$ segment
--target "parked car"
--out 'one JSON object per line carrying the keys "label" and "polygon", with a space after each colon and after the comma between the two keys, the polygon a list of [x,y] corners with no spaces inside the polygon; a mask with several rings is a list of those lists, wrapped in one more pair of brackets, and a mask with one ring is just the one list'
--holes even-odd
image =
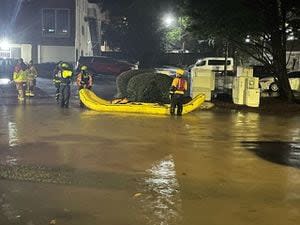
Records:
{"label": "parked car", "polygon": [[80,57],[77,63],[77,70],[82,65],[86,65],[93,74],[115,75],[118,75],[123,72],[132,69],[138,69],[138,65],[130,63],[126,61],[117,60],[109,57],[99,56],[88,56],[84,57]]}
{"label": "parked car", "polygon": [[[270,77],[265,77],[260,79],[259,81],[260,87],[262,91],[267,91],[278,92],[279,90],[278,79],[274,77],[268,76]],[[291,71],[293,72],[288,72],[289,81],[291,86],[291,89],[294,91],[300,91],[300,71]]]}
{"label": "parked car", "polygon": [[[163,67],[155,68],[155,69],[157,73],[163,74],[173,77],[177,76],[176,75],[176,70],[181,69],[182,69],[182,68],[171,66],[161,66]],[[183,75],[187,76],[188,75],[188,71],[186,70],[185,69],[185,74]]]}
{"label": "parked car", "polygon": [[[221,57],[208,57],[210,58],[206,58],[200,59],[196,62],[194,66],[199,68],[204,69],[215,71],[224,71],[225,69],[225,65],[224,67],[225,62],[225,58]],[[227,58],[227,71],[233,71],[233,66],[234,62],[233,58]]]}
{"label": "parked car", "polygon": [[16,66],[17,61],[16,59],[6,58],[0,58],[0,75],[1,83],[7,83],[12,80],[13,72],[15,64]]}

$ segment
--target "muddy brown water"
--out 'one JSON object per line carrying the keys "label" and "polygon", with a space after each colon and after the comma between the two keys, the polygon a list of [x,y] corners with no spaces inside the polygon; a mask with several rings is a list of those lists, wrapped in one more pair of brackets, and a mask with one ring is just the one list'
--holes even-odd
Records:
{"label": "muddy brown water", "polygon": [[192,225],[205,224],[210,225],[229,224],[294,225],[300,222],[300,173],[299,164],[300,116],[287,117],[266,115],[262,116],[255,113],[197,111],[181,118],[171,118],[167,116],[150,116],[130,114],[103,114],[77,108],[61,109],[53,105],[8,106],[2,105],[0,111],[0,224],[7,225],[21,224],[32,225],[49,224],[53,219],[57,224],[80,225],[96,225],[100,224],[115,225],[125,224],[132,225],[146,224],[153,225]]}

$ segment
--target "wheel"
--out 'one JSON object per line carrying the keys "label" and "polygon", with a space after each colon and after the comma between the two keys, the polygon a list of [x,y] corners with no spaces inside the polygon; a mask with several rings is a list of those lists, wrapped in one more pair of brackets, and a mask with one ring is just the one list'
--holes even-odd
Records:
{"label": "wheel", "polygon": [[269,87],[270,91],[274,92],[278,92],[279,88],[278,84],[274,82],[275,83],[271,83]]}

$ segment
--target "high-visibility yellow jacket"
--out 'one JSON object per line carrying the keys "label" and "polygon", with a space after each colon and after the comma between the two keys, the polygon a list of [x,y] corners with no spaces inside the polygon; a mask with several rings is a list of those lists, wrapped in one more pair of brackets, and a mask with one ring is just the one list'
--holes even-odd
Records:
{"label": "high-visibility yellow jacket", "polygon": [[14,81],[17,82],[26,82],[27,76],[26,66],[24,63],[24,67],[22,64],[17,64],[14,69],[13,78]]}
{"label": "high-visibility yellow jacket", "polygon": [[60,70],[56,72],[53,79],[53,83],[56,84],[64,84],[68,83],[68,85],[71,81],[72,75],[73,77],[73,72],[70,70]]}
{"label": "high-visibility yellow jacket", "polygon": [[62,70],[61,75],[63,79],[67,79],[72,77],[73,73],[72,71],[68,70]]}
{"label": "high-visibility yellow jacket", "polygon": [[26,71],[22,70],[17,71],[19,72],[15,71],[13,74],[13,80],[16,82],[26,82],[27,78],[27,71],[25,70]]}

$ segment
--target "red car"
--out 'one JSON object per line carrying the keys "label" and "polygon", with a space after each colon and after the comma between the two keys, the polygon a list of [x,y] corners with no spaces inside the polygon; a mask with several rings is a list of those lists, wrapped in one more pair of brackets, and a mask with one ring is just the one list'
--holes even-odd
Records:
{"label": "red car", "polygon": [[80,57],[77,64],[77,68],[79,69],[81,65],[86,65],[90,71],[94,74],[114,75],[118,75],[125,71],[133,69],[137,69],[137,65],[129,63],[129,62],[117,60],[109,57],[99,56],[88,56],[84,57]]}

